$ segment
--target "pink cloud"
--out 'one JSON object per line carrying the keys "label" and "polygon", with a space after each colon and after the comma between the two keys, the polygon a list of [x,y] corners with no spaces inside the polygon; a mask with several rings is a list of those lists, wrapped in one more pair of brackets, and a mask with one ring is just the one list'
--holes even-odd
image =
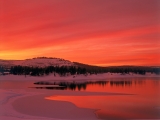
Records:
{"label": "pink cloud", "polygon": [[[159,0],[120,0],[122,1],[116,0],[89,0],[81,1],[69,0],[67,1],[63,0],[59,1],[49,0],[44,1],[42,0],[1,0],[0,2],[3,6],[0,9],[2,15],[0,17],[0,50],[3,54],[2,58],[11,58],[9,54],[19,54],[19,58],[26,58],[19,53],[19,50],[31,56],[35,56],[35,54],[45,56],[56,56],[69,59],[75,61],[84,62],[90,64],[118,64],[117,61],[121,64],[149,64],[159,65],[159,62],[154,60],[159,53],[159,41],[160,17],[158,14],[160,11],[159,5]],[[120,55],[123,59],[119,59]],[[34,55],[31,50],[34,50]],[[139,55],[143,57],[138,58]],[[110,62],[115,61],[117,62]]]}

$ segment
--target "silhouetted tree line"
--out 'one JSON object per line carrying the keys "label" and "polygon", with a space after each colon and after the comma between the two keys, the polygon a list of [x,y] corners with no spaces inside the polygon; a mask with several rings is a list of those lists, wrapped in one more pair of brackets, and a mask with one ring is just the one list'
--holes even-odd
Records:
{"label": "silhouetted tree line", "polygon": [[69,73],[72,75],[79,74],[86,74],[86,69],[84,68],[72,66],[54,66],[56,67],[52,66],[49,66],[44,68],[36,67],[20,66],[13,66],[12,68],[11,66],[10,72],[11,74],[18,75],[27,75],[38,76],[49,75],[50,73],[54,73],[54,76],[56,72],[57,73],[62,76],[66,76],[68,72]]}
{"label": "silhouetted tree line", "polygon": [[5,70],[4,67],[0,66],[0,71],[2,74]]}
{"label": "silhouetted tree line", "polygon": [[[73,66],[50,66],[43,68],[38,67],[20,66],[14,66],[10,68],[10,73],[16,75],[27,75],[38,76],[49,75],[50,73],[54,73],[55,76],[57,72],[60,76],[65,76],[69,74],[73,75],[78,74],[86,74],[84,75],[90,74],[107,73],[107,72],[114,73],[128,74],[132,73],[144,75],[148,72],[156,74],[160,74],[160,68],[158,67],[153,67],[131,66],[119,66],[105,67],[93,66],[77,63],[75,64],[79,67]],[[0,72],[4,71],[6,70],[2,67],[0,67]]]}
{"label": "silhouetted tree line", "polygon": [[147,72],[158,74],[160,74],[160,67],[152,67],[136,66],[117,66],[105,67],[95,66],[83,64],[75,62],[73,63],[76,64],[76,65],[81,67],[86,68],[86,71],[91,74],[104,73],[110,72],[111,73],[118,73],[127,74],[132,73],[145,75]]}

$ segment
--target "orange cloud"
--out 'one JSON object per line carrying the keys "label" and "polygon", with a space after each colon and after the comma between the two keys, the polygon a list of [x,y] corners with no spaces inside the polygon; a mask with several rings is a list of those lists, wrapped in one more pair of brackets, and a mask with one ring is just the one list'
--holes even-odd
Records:
{"label": "orange cloud", "polygon": [[68,2],[64,1],[56,1],[48,0],[44,2],[43,0],[25,1],[13,0],[1,0],[3,7],[0,8],[2,12],[2,16],[0,16],[0,59],[24,59],[39,56],[58,57],[74,61],[91,64],[100,65],[160,65],[159,59],[158,59],[160,51],[159,50],[160,29],[159,18],[157,12],[160,9],[157,5],[157,0],[150,1],[150,0],[142,1],[129,1],[125,0],[121,1],[92,1],[88,0],[84,1],[77,1],[69,0]]}

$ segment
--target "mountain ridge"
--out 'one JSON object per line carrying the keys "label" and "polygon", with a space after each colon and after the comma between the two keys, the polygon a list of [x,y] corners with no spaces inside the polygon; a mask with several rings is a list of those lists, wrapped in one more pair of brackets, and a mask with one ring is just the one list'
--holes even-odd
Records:
{"label": "mountain ridge", "polygon": [[[130,74],[129,73],[143,74],[143,75],[147,73],[148,72],[158,74],[160,74],[160,67],[139,66],[110,66],[106,67],[91,65],[81,63],[77,62],[71,62],[71,61],[59,58],[38,57],[36,58],[21,60],[0,60],[0,70],[3,74],[4,71],[13,73],[12,72],[16,74],[26,74],[23,72],[27,70],[24,69],[28,69],[31,70],[27,73],[34,73],[33,70],[38,71],[44,71],[42,72],[46,71],[46,74],[49,74],[49,71],[53,71],[53,70],[57,69],[57,72],[68,73],[66,72],[71,72],[71,74],[80,73],[88,73],[92,74],[103,73],[109,73],[107,72],[114,73]],[[19,71],[20,69],[21,73],[16,73],[18,69]],[[40,74],[37,72],[38,76]]]}
{"label": "mountain ridge", "polygon": [[35,58],[31,58],[22,60],[10,60],[0,59],[0,66],[4,67],[9,66],[7,67],[15,66],[19,66],[17,65],[23,66],[36,67],[40,67],[55,66],[74,66],[89,67],[101,67],[99,68],[114,67],[112,68],[117,67],[144,67],[149,68],[147,67],[159,68],[160,66],[147,66],[131,65],[127,65],[111,66],[101,66],[88,64],[77,62],[72,62],[68,60],[62,59],[64,58],[48,57],[33,57]]}
{"label": "mountain ridge", "polygon": [[74,63],[68,60],[63,59],[59,58],[43,57],[39,57],[35,58],[28,59],[22,60],[4,60],[0,59],[0,66],[6,67],[9,66],[7,67],[15,66],[19,66],[17,65],[23,66],[36,67],[40,67],[55,66],[74,66]]}

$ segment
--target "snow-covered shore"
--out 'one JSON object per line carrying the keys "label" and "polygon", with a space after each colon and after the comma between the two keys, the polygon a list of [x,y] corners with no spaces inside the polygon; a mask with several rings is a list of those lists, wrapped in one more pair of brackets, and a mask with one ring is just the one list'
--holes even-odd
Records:
{"label": "snow-covered shore", "polygon": [[[50,92],[46,91],[34,92],[33,91],[27,92],[24,90],[4,90],[0,89],[0,97],[1,95],[0,102],[0,119],[3,120],[20,120],[24,119],[35,120],[59,120],[64,119],[68,120],[73,119],[97,119],[95,114],[94,113],[95,110],[83,108],[80,108],[76,106],[72,103],[64,101],[55,101],[45,100],[45,98],[46,96],[57,95],[58,92],[58,95],[75,95],[75,92],[67,91],[55,91]],[[89,93],[78,92],[79,95],[90,95],[90,93]],[[93,95],[99,94],[97,93],[91,93]]]}
{"label": "snow-covered shore", "polygon": [[73,91],[69,91],[53,90],[55,91],[39,90],[31,89],[27,91],[23,89],[0,89],[0,119],[3,120],[20,120],[24,119],[31,120],[59,120],[63,119],[68,120],[79,120],[83,119],[90,120],[99,119],[95,116],[97,115],[94,113],[96,110],[87,108],[80,108],[73,104],[73,103],[65,101],[59,101],[55,100],[49,101],[51,100],[46,100],[45,97],[50,96],[98,96],[117,95],[127,95],[129,94],[118,93],[114,93],[94,92],[89,92]]}
{"label": "snow-covered shore", "polygon": [[40,81],[51,80],[55,81],[53,80],[67,81],[82,80],[82,81],[85,80],[95,81],[96,80],[107,80],[113,78],[140,78],[138,77],[143,78],[147,78],[154,77],[159,78],[160,76],[160,75],[153,74],[147,73],[146,75],[134,74],[130,73],[132,74],[125,74],[123,75],[119,73],[102,73],[104,74],[99,74],[95,75],[95,74],[84,76],[86,75],[78,75],[74,76],[76,75],[64,76],[62,77],[58,75],[54,76],[54,74],[52,74],[45,76],[30,76],[26,75],[28,76],[20,75],[1,75],[0,78],[1,81],[5,80],[9,80],[13,81],[14,80],[18,81],[19,80],[24,80],[22,81],[27,80],[27,81],[29,80]]}
{"label": "snow-covered shore", "polygon": [[[71,96],[87,96],[92,95],[97,96],[106,95],[123,95],[125,94],[113,93],[94,92],[72,91],[63,91],[59,90],[49,91],[42,89],[38,90],[34,89],[28,89],[18,86],[15,90],[14,86],[13,88],[6,88],[1,86],[0,89],[0,120],[20,120],[24,119],[29,120],[54,120],[67,119],[65,120],[72,119],[87,119],[91,120],[93,119],[97,119],[96,114],[94,114],[95,110],[86,108],[80,108],[70,102],[62,101],[51,100],[46,100],[45,97],[50,96],[56,96],[60,95]],[[146,75],[128,74],[124,75],[118,74],[104,73],[106,74],[90,75],[87,76],[83,75],[61,77],[57,75],[55,77],[53,74],[46,76],[37,77],[20,75],[8,75],[0,76],[0,81],[1,83],[6,82],[15,82],[19,83],[20,81],[25,84],[25,81],[29,81],[33,82],[40,81],[67,81],[65,82],[72,81],[86,81],[107,80],[112,80],[112,78],[118,79],[123,78],[121,79],[128,78],[151,78],[153,77],[159,79],[160,75],[151,74],[147,73]]]}

